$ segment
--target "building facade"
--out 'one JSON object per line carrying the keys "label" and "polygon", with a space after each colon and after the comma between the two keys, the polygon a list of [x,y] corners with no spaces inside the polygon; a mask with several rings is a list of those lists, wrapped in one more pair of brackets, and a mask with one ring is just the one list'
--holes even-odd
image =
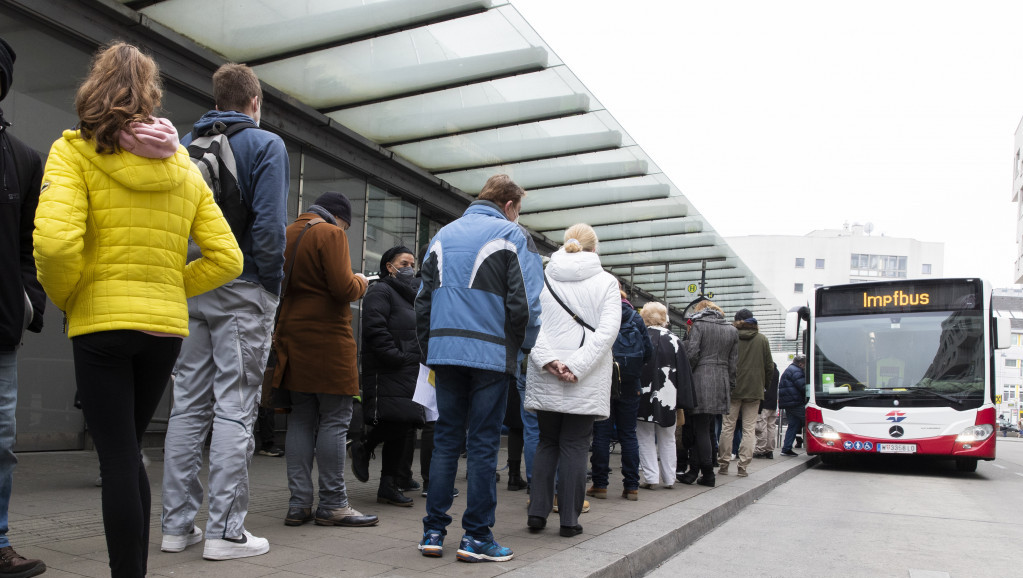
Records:
{"label": "building facade", "polygon": [[847,224],[841,229],[816,230],[802,236],[762,235],[730,237],[725,240],[773,295],[787,308],[804,305],[812,300],[815,288],[827,285],[887,280],[939,278],[943,275],[944,244],[890,236],[869,234],[868,227]]}
{"label": "building facade", "polygon": [[992,308],[997,316],[1011,319],[1012,342],[1009,348],[996,351],[995,359],[996,365],[996,391],[1000,391],[1000,398],[996,410],[999,419],[1018,426],[1023,422],[1023,367],[1023,286],[1018,285],[1013,287],[994,289],[993,294]]}

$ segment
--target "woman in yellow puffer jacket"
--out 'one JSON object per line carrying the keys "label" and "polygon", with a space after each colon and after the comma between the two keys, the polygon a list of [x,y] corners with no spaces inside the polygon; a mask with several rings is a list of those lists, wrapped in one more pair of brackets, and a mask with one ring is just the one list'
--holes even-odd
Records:
{"label": "woman in yellow puffer jacket", "polygon": [[[150,487],[140,454],[140,442],[164,391],[188,327],[187,297],[208,291],[240,275],[243,257],[231,230],[168,120],[152,117],[162,99],[157,63],[133,46],[119,42],[97,53],[88,77],[79,88],[75,103],[80,122],[79,130],[67,131],[53,144],[47,160],[35,222],[34,251],[39,280],[52,301],[65,313],[74,356],[76,379],[84,416],[98,453],[102,480],[103,517],[112,576],[139,577],[146,575],[150,520]],[[185,263],[190,236],[202,252],[200,259]]]}

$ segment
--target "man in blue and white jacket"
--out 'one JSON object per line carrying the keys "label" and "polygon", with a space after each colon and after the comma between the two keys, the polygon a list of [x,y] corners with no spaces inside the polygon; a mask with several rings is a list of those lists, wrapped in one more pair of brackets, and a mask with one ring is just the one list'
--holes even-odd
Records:
{"label": "man in blue and white jacket", "polygon": [[525,191],[504,174],[491,177],[462,217],[441,229],[432,241],[421,270],[423,284],[416,301],[418,339],[424,363],[434,370],[439,417],[436,423],[423,539],[419,546],[424,556],[441,556],[444,535],[452,519],[447,512],[451,506],[460,447],[468,432],[468,503],[461,522],[465,532],[456,555],[467,562],[511,560],[513,553],[495,542],[491,529],[495,522],[496,495],[495,474],[502,422],[505,414],[509,376],[517,375],[522,354],[531,349],[539,333],[543,274],[541,259],[528,233],[516,223]]}

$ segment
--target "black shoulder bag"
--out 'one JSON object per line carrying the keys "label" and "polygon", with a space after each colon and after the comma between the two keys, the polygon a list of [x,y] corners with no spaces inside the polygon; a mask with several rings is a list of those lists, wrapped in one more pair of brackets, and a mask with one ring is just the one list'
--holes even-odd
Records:
{"label": "black shoulder bag", "polygon": [[289,391],[274,386],[274,380],[279,362],[276,343],[276,330],[283,306],[288,285],[294,265],[298,255],[298,249],[303,237],[312,226],[325,222],[323,218],[314,218],[307,223],[297,238],[292,253],[292,258],[282,281],[282,289],[273,325],[270,350],[263,378],[260,405],[265,408],[271,408],[280,413],[290,413],[291,400]]}
{"label": "black shoulder bag", "polygon": [[[595,332],[595,328],[584,321],[571,309],[565,304],[553,289],[545,274],[544,279],[545,285],[551,295],[560,306],[570,315],[573,320],[586,329]],[[618,399],[620,396],[621,383],[620,366],[614,359],[612,364],[611,387],[611,399]],[[585,341],[585,330],[582,339],[578,347],[582,347]]]}

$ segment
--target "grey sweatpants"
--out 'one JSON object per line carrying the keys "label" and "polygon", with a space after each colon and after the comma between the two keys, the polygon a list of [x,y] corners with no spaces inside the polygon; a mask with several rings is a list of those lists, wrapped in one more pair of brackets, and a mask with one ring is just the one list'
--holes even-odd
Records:
{"label": "grey sweatpants", "polygon": [[248,466],[254,451],[253,429],[268,352],[272,325],[278,298],[255,283],[235,280],[219,288],[188,299],[190,336],[185,339],[174,370],[173,403],[165,439],[162,528],[164,534],[183,535],[190,531],[203,499],[203,487],[198,476],[202,463],[202,449],[211,426],[213,431],[209,460],[209,514],[206,531],[207,538],[234,538],[242,535],[249,498]]}

